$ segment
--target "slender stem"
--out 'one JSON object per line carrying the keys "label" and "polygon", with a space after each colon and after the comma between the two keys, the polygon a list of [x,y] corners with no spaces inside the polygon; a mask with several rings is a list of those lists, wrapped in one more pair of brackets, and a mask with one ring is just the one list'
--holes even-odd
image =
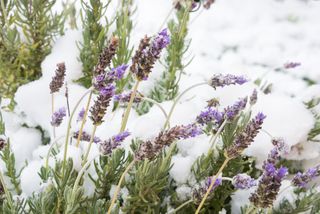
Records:
{"label": "slender stem", "polygon": [[198,214],[200,211],[206,200],[214,185],[218,177],[222,172],[223,170],[231,159],[227,157],[226,158],[223,163],[219,170],[211,182],[211,183],[202,200],[195,213],[196,214]]}
{"label": "slender stem", "polygon": [[48,171],[49,167],[49,159],[51,151],[52,150],[54,145],[61,139],[65,136],[64,135],[62,136],[61,136],[55,139],[54,140],[50,146],[47,153],[45,164],[45,167]]}
{"label": "slender stem", "polygon": [[[168,118],[168,115],[165,110],[161,105],[161,104],[154,100],[150,98],[146,97],[142,97],[142,99],[155,105],[160,109],[166,119]],[[170,123],[169,126],[170,128]]]}
{"label": "slender stem", "polygon": [[125,130],[128,120],[130,114],[131,108],[133,104],[134,99],[139,85],[140,81],[138,80],[135,85],[133,89],[133,91],[131,95],[130,100],[127,107],[123,117],[121,126],[120,131],[121,132],[123,132]]}
{"label": "slender stem", "polygon": [[10,204],[11,209],[13,207],[13,203],[11,195],[7,188],[6,184],[5,183],[3,175],[1,169],[0,172],[0,181],[2,185],[4,191],[9,204]]}
{"label": "slender stem", "polygon": [[82,164],[83,166],[87,161],[87,159],[91,149],[92,144],[94,140],[95,133],[97,129],[98,126],[96,125],[94,125],[91,137],[90,138],[89,146],[88,147],[84,158]]}
{"label": "slender stem", "polygon": [[125,177],[125,176],[128,172],[134,165],[136,163],[136,159],[134,159],[127,167],[121,176],[121,177],[116,188],[116,191],[115,191],[110,205],[108,210],[107,214],[111,214],[112,209],[114,205],[118,195],[119,194],[121,185]]}
{"label": "slender stem", "polygon": [[228,120],[226,118],[219,128],[217,132],[211,140],[210,142],[211,148],[215,149],[214,148],[216,147],[216,143],[219,136],[223,130],[225,126],[226,125]]}
{"label": "slender stem", "polygon": [[[54,93],[52,93],[51,100],[52,106],[51,104],[52,116],[54,113]],[[53,137],[55,140],[56,137],[55,126],[52,126],[53,130]]]}
{"label": "slender stem", "polygon": [[77,140],[76,147],[79,147],[80,142],[83,131],[84,125],[85,125],[88,112],[91,100],[91,99],[93,92],[92,90],[89,95],[85,110],[81,124],[80,130],[79,131]]}
{"label": "slender stem", "polygon": [[5,19],[5,23],[7,26],[5,27],[9,27],[9,22],[7,16],[7,12],[4,4],[4,0],[1,0],[1,7],[4,19]]}
{"label": "slender stem", "polygon": [[181,209],[188,204],[194,201],[191,199],[187,201],[182,204],[178,207],[168,213],[168,214],[175,213]]}
{"label": "slender stem", "polygon": [[203,83],[199,83],[191,86],[186,89],[175,99],[173,104],[170,110],[166,121],[164,125],[163,129],[166,129],[170,122],[170,119],[173,113],[173,111],[178,103],[178,102],[182,97],[185,94],[189,91],[199,86],[205,85],[209,84],[206,82],[201,82]]}
{"label": "slender stem", "polygon": [[77,109],[81,102],[87,94],[91,92],[93,89],[92,87],[88,89],[78,101],[73,109],[73,110],[70,116],[68,123],[67,131],[65,140],[64,155],[62,164],[62,168],[63,172],[64,172],[66,165],[67,152],[68,146],[68,140],[70,136],[71,126],[72,119]]}

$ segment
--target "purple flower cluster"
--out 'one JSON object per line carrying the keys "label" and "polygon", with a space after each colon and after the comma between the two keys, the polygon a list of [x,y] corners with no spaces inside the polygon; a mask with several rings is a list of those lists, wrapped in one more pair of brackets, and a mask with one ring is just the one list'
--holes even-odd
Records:
{"label": "purple flower cluster", "polygon": [[99,95],[93,106],[91,107],[90,111],[91,115],[90,117],[93,122],[94,125],[99,125],[103,122],[103,118],[105,114],[111,100],[115,92],[115,86],[111,84],[110,84],[105,87],[101,88],[99,92]]}
{"label": "purple flower cluster", "polygon": [[111,139],[101,142],[100,149],[102,153],[102,154],[107,155],[111,154],[113,150],[120,146],[121,142],[122,142],[131,134],[127,131],[126,131],[119,133],[119,134],[112,137]]}
{"label": "purple flower cluster", "polygon": [[64,61],[63,63],[61,63],[57,64],[57,68],[55,72],[55,76],[52,79],[49,86],[50,86],[50,93],[58,92],[63,85],[66,72],[66,69]]}
{"label": "purple flower cluster", "polygon": [[295,68],[302,65],[300,64],[302,63],[296,62],[288,62],[290,63],[285,63],[284,66],[285,69],[291,69]]}
{"label": "purple flower cluster", "polygon": [[63,120],[63,119],[66,115],[66,109],[63,107],[61,108],[57,111],[53,113],[51,121],[51,125],[55,127],[56,127],[60,126]]}
{"label": "purple flower cluster", "polygon": [[224,109],[224,115],[225,119],[229,120],[233,120],[246,106],[247,102],[247,97],[239,99],[236,103],[235,102],[232,106],[228,106],[228,107]]}
{"label": "purple flower cluster", "polygon": [[204,111],[203,111],[197,116],[196,120],[199,124],[204,125],[208,124],[209,123],[213,122],[217,124],[220,124],[222,122],[223,118],[223,113],[222,113],[217,110],[213,109],[210,107],[209,107]]}
{"label": "purple flower cluster", "polygon": [[167,29],[163,29],[153,41],[150,48],[150,52],[154,57],[158,59],[163,48],[164,49],[170,42],[170,38],[168,34]]}
{"label": "purple flower cluster", "polygon": [[[199,188],[193,190],[193,194],[192,192],[194,202],[198,204],[199,203],[200,203],[202,199],[208,190],[211,184],[214,177],[208,177],[205,182],[203,186]],[[210,191],[211,194],[216,188],[222,184],[222,178],[220,177],[218,177],[215,181],[211,190]]]}
{"label": "purple flower cluster", "polygon": [[237,76],[229,74],[225,75],[221,74],[215,74],[211,79],[209,85],[213,87],[213,88],[222,87],[230,85],[234,85],[237,84],[241,85],[247,82],[248,81],[245,77],[241,76]]}
{"label": "purple flower cluster", "polygon": [[139,47],[134,56],[132,59],[132,64],[130,68],[130,70],[136,77],[139,81],[144,80],[146,80],[157,59],[159,59],[161,51],[169,44],[170,40],[169,36],[166,29],[163,29],[158,35],[150,44],[150,37],[145,36],[140,42]]}
{"label": "purple flower cluster", "polygon": [[307,184],[317,177],[320,176],[320,165],[317,166],[309,169],[304,173],[298,172],[294,177],[292,180],[292,184],[295,186],[305,188]]}
{"label": "purple flower cluster", "polygon": [[161,152],[163,148],[170,145],[175,141],[181,139],[185,139],[196,136],[202,134],[202,131],[194,124],[190,124],[190,125],[183,126],[185,125],[177,126],[165,131],[161,131],[157,137],[152,141],[147,141],[142,143],[136,153],[135,157],[137,160],[150,159],[150,160],[154,158]]}
{"label": "purple flower cluster", "polygon": [[236,137],[233,144],[228,148],[226,149],[226,153],[229,158],[235,158],[240,155],[243,151],[245,149],[252,143],[262,127],[263,122],[266,117],[263,113],[258,113],[255,118],[251,120],[245,128],[244,131],[237,136]]}
{"label": "purple flower cluster", "polygon": [[234,177],[232,182],[235,188],[240,189],[250,189],[252,187],[257,185],[257,183],[255,179],[251,178],[252,177],[246,174],[239,174],[235,176]]}
{"label": "purple flower cluster", "polygon": [[[90,142],[91,138],[91,135],[85,131],[82,131],[82,134],[80,140],[83,141]],[[93,141],[94,143],[98,143],[102,140],[98,137],[94,136]],[[73,138],[77,139],[79,135],[79,131],[77,131],[73,133]]]}
{"label": "purple flower cluster", "polygon": [[259,182],[257,190],[250,196],[249,200],[257,207],[263,208],[267,208],[273,205],[273,203],[277,196],[281,185],[281,182],[287,174],[289,170],[285,167],[281,167],[277,169],[273,163],[270,163],[266,162],[263,167],[264,171],[262,176]]}
{"label": "purple flower cluster", "polygon": [[276,138],[272,139],[272,143],[274,146],[273,148],[270,152],[266,161],[266,162],[276,164],[278,160],[279,160],[281,155],[287,153],[289,149],[287,144],[285,143],[283,139],[279,138]]}
{"label": "purple flower cluster", "polygon": [[77,122],[82,121],[84,117],[85,111],[85,110],[83,107],[78,114]]}
{"label": "purple flower cluster", "polygon": [[[131,97],[132,92],[131,90],[128,94],[128,92],[126,93],[118,94],[114,96],[114,101],[122,103],[127,103],[129,102]],[[140,103],[142,100],[143,95],[141,93],[137,92],[135,97],[134,98],[133,102],[136,103]]]}

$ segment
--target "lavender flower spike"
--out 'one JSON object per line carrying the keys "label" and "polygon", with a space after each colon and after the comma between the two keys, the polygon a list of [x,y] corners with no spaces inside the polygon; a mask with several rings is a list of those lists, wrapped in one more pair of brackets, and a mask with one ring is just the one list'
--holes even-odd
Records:
{"label": "lavender flower spike", "polygon": [[[204,186],[201,187],[197,189],[194,189],[192,195],[193,195],[193,199],[197,204],[201,202],[202,199],[206,193],[211,184],[212,181],[214,177],[208,177],[206,181],[205,182]],[[212,193],[216,188],[222,184],[222,178],[220,177],[218,177],[215,182],[212,189],[211,189],[210,193]]]}
{"label": "lavender flower spike", "polygon": [[125,132],[119,133],[120,134],[114,136],[110,139],[102,142],[100,148],[101,152],[105,155],[107,155],[111,154],[113,150],[120,146],[121,142],[123,142],[130,134],[131,133],[127,131],[123,131]]}
{"label": "lavender flower spike", "polygon": [[304,173],[298,172],[294,177],[292,180],[292,184],[295,186],[305,188],[307,184],[317,177],[318,176],[320,176],[320,165],[317,166],[309,169]]}
{"label": "lavender flower spike", "polygon": [[[90,142],[91,138],[91,135],[85,131],[82,131],[81,139],[79,140],[83,141]],[[98,137],[94,136],[93,141],[94,143],[98,143],[102,140]],[[77,139],[79,135],[79,131],[77,131],[73,133],[73,138]]]}
{"label": "lavender flower spike", "polygon": [[277,196],[281,185],[281,182],[287,174],[288,170],[286,167],[281,167],[278,169],[271,163],[265,163],[263,167],[264,171],[259,183],[257,190],[250,196],[249,200],[257,207],[263,208],[267,208],[273,205],[273,203]]}
{"label": "lavender flower spike", "polygon": [[[132,91],[129,92],[115,95],[114,97],[114,101],[122,103],[127,103],[129,102],[131,97]],[[137,90],[136,95],[134,98],[133,103],[140,103],[142,100],[143,95],[139,92]]]}
{"label": "lavender flower spike", "polygon": [[290,63],[285,63],[284,66],[285,69],[292,69],[297,67],[301,65],[301,63],[297,62],[288,62]]}
{"label": "lavender flower spike", "polygon": [[57,127],[61,125],[63,119],[66,115],[66,109],[63,107],[61,108],[57,111],[53,113],[51,123],[52,126]]}
{"label": "lavender flower spike", "polygon": [[159,58],[162,50],[163,49],[170,43],[170,38],[167,32],[167,29],[163,29],[154,40],[150,48],[150,52],[155,58]]}
{"label": "lavender flower spike", "polygon": [[78,114],[77,122],[82,121],[84,117],[85,111],[85,110],[83,107]]}
{"label": "lavender flower spike", "polygon": [[247,101],[247,97],[239,99],[236,103],[235,102],[232,106],[228,106],[224,111],[224,115],[227,120],[232,120],[246,107]]}
{"label": "lavender flower spike", "polygon": [[256,186],[256,180],[250,177],[249,175],[245,174],[239,174],[233,177],[233,182],[232,182],[235,188],[240,189],[249,189],[254,186]]}
{"label": "lavender flower spike", "polygon": [[207,123],[213,122],[219,124],[220,124],[223,118],[223,114],[220,112],[210,107],[206,110],[201,112],[200,115],[197,116],[196,120],[199,124],[204,125],[209,124]]}
{"label": "lavender flower spike", "polygon": [[55,76],[53,77],[51,82],[50,85],[50,92],[51,94],[59,91],[62,86],[63,86],[66,70],[65,64],[64,62],[62,63],[57,64],[57,68],[55,72]]}
{"label": "lavender flower spike", "polygon": [[116,80],[119,80],[123,78],[125,72],[128,67],[129,66],[124,64],[119,66],[115,68],[114,68],[110,71],[107,73],[107,81],[110,83]]}
{"label": "lavender flower spike", "polygon": [[240,155],[243,151],[245,149],[252,143],[262,127],[263,122],[266,117],[263,113],[258,113],[255,118],[251,120],[245,128],[243,132],[236,136],[234,143],[230,147],[226,149],[226,153],[229,158],[235,158]]}
{"label": "lavender flower spike", "polygon": [[101,89],[98,97],[94,104],[91,108],[90,111],[91,115],[90,117],[93,122],[94,125],[99,125],[103,122],[103,118],[105,114],[113,95],[114,95],[115,90],[115,86],[111,84],[109,84],[109,85]]}
{"label": "lavender flower spike", "polygon": [[233,85],[237,84],[241,85],[247,82],[248,81],[245,77],[241,76],[237,76],[229,74],[225,75],[221,74],[217,74],[212,77],[210,83],[208,84],[214,88],[221,87],[222,87],[230,85]]}

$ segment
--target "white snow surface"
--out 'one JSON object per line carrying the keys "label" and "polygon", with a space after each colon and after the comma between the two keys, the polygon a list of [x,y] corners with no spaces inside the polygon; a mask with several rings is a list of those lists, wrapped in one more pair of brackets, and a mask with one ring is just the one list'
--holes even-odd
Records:
{"label": "white snow surface", "polygon": [[[208,86],[201,86],[191,91],[180,100],[172,116],[171,125],[191,123],[206,105],[206,101],[214,97],[219,98],[222,106],[230,105],[240,97],[248,96],[256,86],[252,82],[259,77],[265,83],[273,85],[271,93],[266,95],[259,91],[257,104],[253,107],[253,113],[262,112],[267,115],[262,131],[246,152],[257,159],[257,166],[260,167],[272,146],[270,137],[264,131],[275,137],[282,137],[292,149],[287,158],[297,160],[319,160],[320,146],[307,141],[308,132],[313,128],[315,120],[311,111],[305,108],[303,103],[320,96],[320,24],[320,1],[285,0],[281,1],[271,0],[233,0],[223,1],[217,1],[209,11],[202,11],[200,17],[196,13],[192,14],[188,38],[193,38],[188,54],[190,58],[194,56],[192,63],[187,67],[180,83],[180,89],[183,90],[195,83],[206,81],[215,73],[243,74],[251,80],[247,85],[226,87],[215,91]],[[51,99],[49,85],[57,64],[63,61],[66,63],[67,73],[66,79],[69,87],[71,109],[85,92],[85,88],[72,82],[81,76],[81,64],[78,60],[79,52],[76,43],[82,40],[81,30],[67,30],[64,36],[57,39],[51,52],[42,63],[43,76],[38,80],[20,87],[15,96],[17,106],[14,113],[2,112],[6,125],[7,136],[11,139],[12,149],[15,154],[17,167],[21,168],[28,162],[21,175],[21,186],[24,194],[29,195],[41,189],[38,173],[49,147],[41,145],[41,136],[39,131],[34,128],[39,125],[52,137],[51,116]],[[169,174],[178,184],[177,192],[182,201],[190,188],[185,185],[192,177],[190,169],[195,160],[209,148],[208,137],[200,136],[193,139],[185,140],[178,143],[179,152],[172,159],[173,166]],[[153,35],[160,29],[161,25],[171,8],[171,2],[160,0],[138,1],[137,12],[134,17],[135,26],[132,36],[132,44],[137,46],[140,38],[146,34]],[[161,129],[165,120],[160,110],[154,105],[149,113],[139,117],[134,111],[130,116],[128,128],[132,135],[122,146],[129,148],[130,138],[137,137],[145,140],[154,137]],[[123,108],[111,114],[110,107],[103,125],[98,128],[97,135],[105,140],[115,134],[119,129]],[[81,170],[81,157],[87,146],[83,141],[80,149],[69,145],[68,156],[74,159],[76,170]],[[241,205],[246,202],[250,191],[240,190],[232,197],[232,213],[238,213]],[[159,62],[155,67],[149,81],[143,82],[139,91],[147,94],[163,70]],[[55,109],[67,105],[64,96],[65,89],[63,88],[55,96]],[[281,67],[288,62],[300,62],[302,66],[280,72],[274,70]],[[56,130],[57,136],[64,136],[67,125],[67,118]],[[99,153],[98,146],[94,145],[88,159]],[[316,81],[317,85],[309,86],[302,78],[308,78]],[[165,110],[169,111],[172,101],[162,103]],[[71,129],[76,130],[80,127],[76,122],[76,114]],[[85,131],[93,130],[90,121],[86,123]],[[85,105],[86,97],[81,103],[76,113]],[[316,113],[320,113],[320,104],[313,109]],[[62,157],[62,148],[57,158]],[[55,160],[50,157],[50,165]],[[24,123],[29,127],[21,127]],[[64,139],[59,143],[63,145]]]}

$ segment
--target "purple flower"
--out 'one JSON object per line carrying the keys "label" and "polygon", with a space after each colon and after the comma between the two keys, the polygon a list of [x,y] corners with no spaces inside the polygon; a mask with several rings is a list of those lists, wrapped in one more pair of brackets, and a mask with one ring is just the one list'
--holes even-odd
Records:
{"label": "purple flower", "polygon": [[301,65],[301,63],[297,62],[288,62],[290,63],[285,63],[284,66],[285,69],[292,69],[297,67]]}
{"label": "purple flower", "polygon": [[93,122],[94,125],[99,125],[103,122],[103,118],[105,114],[113,95],[114,95],[115,90],[115,86],[111,84],[110,84],[105,87],[104,87],[99,91],[99,95],[93,106],[91,107],[90,111],[91,115],[90,117]]}
{"label": "purple flower", "polygon": [[258,113],[255,118],[251,120],[245,128],[244,131],[237,136],[236,137],[233,144],[228,148],[226,149],[226,153],[229,158],[235,158],[240,155],[243,151],[245,149],[252,143],[262,127],[263,122],[266,117],[263,113]]}
{"label": "purple flower", "polygon": [[[82,131],[81,137],[80,140],[83,141],[90,142],[91,138],[91,135],[85,131]],[[98,143],[102,140],[98,137],[94,136],[93,141],[94,143]],[[73,133],[73,138],[77,139],[79,135],[79,131],[77,131]]]}
{"label": "purple flower", "polygon": [[123,131],[125,132],[119,133],[120,134],[114,136],[108,140],[102,142],[100,146],[100,148],[101,152],[105,155],[107,155],[111,154],[113,150],[120,146],[121,142],[122,142],[131,134],[127,131]]}
{"label": "purple flower", "polygon": [[208,84],[214,88],[221,87],[222,87],[230,85],[233,85],[237,84],[241,85],[247,82],[248,81],[245,77],[241,76],[237,76],[229,74],[225,75],[221,74],[217,74],[212,77],[210,83]]}
{"label": "purple flower", "polygon": [[239,99],[236,103],[235,103],[231,106],[227,106],[229,107],[225,108],[224,112],[225,118],[229,120],[233,120],[234,118],[238,116],[239,113],[246,107],[247,101],[247,97]]}
{"label": "purple flower", "polygon": [[179,138],[186,139],[191,137],[195,137],[201,134],[202,134],[202,130],[196,125],[194,124],[190,124],[186,126],[181,126],[180,132],[178,136],[177,135],[177,139],[181,139]]}
{"label": "purple flower", "polygon": [[300,187],[305,188],[307,184],[318,176],[320,175],[320,165],[317,166],[312,168],[310,168],[304,173],[298,172],[294,177],[292,180],[292,185]]}
{"label": "purple flower", "polygon": [[256,104],[258,98],[257,94],[257,90],[255,88],[251,95],[249,101],[250,105],[252,105]]}
{"label": "purple flower", "polygon": [[112,69],[111,71],[107,73],[107,78],[109,82],[112,82],[113,81],[122,79],[126,70],[128,67],[128,65],[121,65],[117,67]]}
{"label": "purple flower", "polygon": [[209,107],[207,110],[201,112],[200,115],[197,116],[196,120],[199,124],[204,125],[209,123],[212,122],[219,124],[220,124],[223,118],[223,114],[220,112],[216,110]]}
{"label": "purple flower", "polygon": [[273,140],[272,138],[272,143],[274,146],[272,150],[270,152],[266,161],[266,162],[276,164],[276,163],[280,158],[281,155],[287,153],[289,149],[288,150],[288,146],[284,141],[284,140],[280,138],[274,138]]}
{"label": "purple flower", "polygon": [[[193,190],[192,195],[193,193],[193,200],[197,203],[201,202],[202,199],[206,193],[210,186],[214,177],[214,176],[212,177],[208,177],[203,185],[198,188]],[[215,182],[211,190],[210,191],[211,194],[216,188],[222,184],[222,179],[223,178],[219,177],[215,180]]]}
{"label": "purple flower", "polygon": [[[122,103],[127,103],[129,102],[131,97],[132,91],[129,92],[115,95],[114,97],[114,101]],[[142,100],[143,95],[141,93],[137,92],[133,102],[136,103],[140,103]]]}
{"label": "purple flower", "polygon": [[265,162],[263,166],[264,171],[260,180],[258,186],[257,190],[251,195],[249,199],[256,207],[267,208],[273,205],[273,203],[277,196],[281,185],[281,182],[287,174],[289,170],[285,167],[280,167],[278,170],[273,163],[271,163]]}
{"label": "purple flower", "polygon": [[163,29],[153,41],[150,48],[150,52],[154,57],[159,58],[162,50],[163,49],[170,43],[170,38],[167,32],[167,29]]}
{"label": "purple flower", "polygon": [[52,126],[57,127],[61,125],[63,119],[66,115],[66,109],[63,107],[61,108],[57,111],[53,113],[51,123]]}
{"label": "purple flower", "polygon": [[85,110],[83,107],[78,114],[77,122],[82,121],[84,117],[85,111]]}
{"label": "purple flower", "polygon": [[233,177],[233,182],[232,182],[235,188],[240,189],[248,189],[254,186],[256,186],[256,180],[250,177],[249,175],[245,174],[239,174]]}
{"label": "purple flower", "polygon": [[63,85],[66,72],[66,69],[64,61],[63,63],[61,63],[57,64],[57,68],[55,72],[55,76],[53,77],[51,82],[50,83],[49,88],[50,86],[50,92],[51,94],[59,91],[60,89]]}

